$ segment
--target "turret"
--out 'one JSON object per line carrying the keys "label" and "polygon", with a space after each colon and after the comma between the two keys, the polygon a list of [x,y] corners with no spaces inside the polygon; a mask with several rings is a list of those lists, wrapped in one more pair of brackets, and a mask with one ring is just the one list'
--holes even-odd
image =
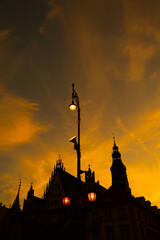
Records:
{"label": "turret", "polygon": [[92,172],[90,168],[90,164],[88,167],[88,171],[85,172],[85,181],[86,183],[91,182],[95,182],[95,175],[94,171]]}
{"label": "turret", "polygon": [[27,199],[29,198],[32,198],[34,196],[33,183],[31,181],[31,186],[29,192],[28,190]]}

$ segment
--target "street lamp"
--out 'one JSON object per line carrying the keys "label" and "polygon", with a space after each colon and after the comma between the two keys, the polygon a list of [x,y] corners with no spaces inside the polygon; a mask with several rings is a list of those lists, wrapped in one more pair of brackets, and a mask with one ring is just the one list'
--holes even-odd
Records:
{"label": "street lamp", "polygon": [[80,112],[79,99],[78,95],[75,90],[74,88],[74,84],[72,84],[72,102],[69,106],[69,108],[71,111],[75,111],[77,108],[78,112],[78,138],[76,142],[76,137],[71,138],[70,141],[74,143],[74,148],[77,152],[77,176],[79,183],[81,179],[80,161],[81,154],[80,151]]}
{"label": "street lamp", "polygon": [[77,107],[76,104],[75,105],[73,100],[72,102],[69,106],[69,109],[72,111],[76,110]]}
{"label": "street lamp", "polygon": [[[80,144],[80,107],[78,94],[76,92],[74,88],[74,84],[72,84],[72,102],[69,106],[69,109],[72,111],[78,110],[78,138],[76,141],[76,136],[73,137],[69,140],[74,144],[74,148],[77,152],[77,169],[78,187],[78,206],[80,203],[80,187],[81,175],[82,173],[86,173],[88,171],[85,171],[81,170],[80,157],[81,159]],[[92,192],[88,193],[88,198],[90,202],[95,202],[96,200],[96,194],[97,193]]]}

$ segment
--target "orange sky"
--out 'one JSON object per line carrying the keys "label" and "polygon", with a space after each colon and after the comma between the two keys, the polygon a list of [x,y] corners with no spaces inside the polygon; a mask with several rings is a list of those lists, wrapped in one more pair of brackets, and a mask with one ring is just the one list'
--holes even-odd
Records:
{"label": "orange sky", "polygon": [[75,88],[80,98],[81,116],[81,137],[82,169],[86,170],[89,164],[96,174],[96,180],[100,180],[100,184],[108,188],[111,183],[110,167],[112,162],[111,156],[113,143],[112,134],[116,135],[116,142],[122,155],[122,159],[127,168],[129,182],[133,196],[143,196],[154,205],[160,206],[160,72],[159,68],[160,58],[160,4],[158,0],[150,1],[146,0],[138,1],[119,0],[115,1],[107,0],[64,1],[52,0],[27,1],[22,0],[8,1],[0,1],[0,144],[0,202],[8,206],[13,203],[18,188],[19,178],[22,178],[21,199],[22,205],[32,180],[36,196],[41,196],[60,153],[66,169],[71,174],[76,175],[76,153],[68,139],[77,134],[77,114],[69,111],[68,106],[71,101],[72,82],[76,83]]}

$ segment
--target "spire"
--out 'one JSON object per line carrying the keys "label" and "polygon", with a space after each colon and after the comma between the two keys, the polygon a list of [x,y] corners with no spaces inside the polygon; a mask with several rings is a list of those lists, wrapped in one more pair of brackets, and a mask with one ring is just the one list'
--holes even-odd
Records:
{"label": "spire", "polygon": [[115,136],[113,136],[114,144],[113,149],[118,149],[118,147],[116,145],[115,140]]}
{"label": "spire", "polygon": [[33,182],[31,182],[30,192],[31,191],[33,191]]}
{"label": "spire", "polygon": [[21,184],[21,179],[18,180],[20,180],[18,190],[18,192],[14,202],[11,208],[12,209],[19,210],[20,208],[19,199],[19,195]]}
{"label": "spire", "polygon": [[31,186],[29,192],[28,190],[27,199],[34,196],[33,183],[34,182],[31,182]]}
{"label": "spire", "polygon": [[118,152],[118,148],[115,142],[115,137],[113,137],[114,141],[113,151],[112,156],[113,160],[117,160],[121,161],[121,155],[119,151]]}
{"label": "spire", "polygon": [[85,182],[95,182],[95,174],[93,170],[92,172],[89,164],[88,167],[88,171],[85,171]]}
{"label": "spire", "polygon": [[59,153],[59,158],[56,162],[56,171],[58,169],[59,170],[63,170],[64,166],[62,162],[62,160],[60,155]]}

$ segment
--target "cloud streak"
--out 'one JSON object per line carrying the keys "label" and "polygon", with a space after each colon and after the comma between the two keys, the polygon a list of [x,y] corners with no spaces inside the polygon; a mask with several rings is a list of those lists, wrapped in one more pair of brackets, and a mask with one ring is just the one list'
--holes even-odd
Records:
{"label": "cloud streak", "polygon": [[7,147],[15,146],[15,145],[33,141],[35,139],[36,135],[43,132],[48,131],[48,127],[45,126],[40,123],[39,123],[34,120],[34,112],[39,110],[38,108],[38,104],[32,103],[29,102],[22,98],[3,92],[1,92],[0,105],[0,129],[1,133],[0,138],[0,147],[2,150],[4,146],[5,147],[7,151]]}

